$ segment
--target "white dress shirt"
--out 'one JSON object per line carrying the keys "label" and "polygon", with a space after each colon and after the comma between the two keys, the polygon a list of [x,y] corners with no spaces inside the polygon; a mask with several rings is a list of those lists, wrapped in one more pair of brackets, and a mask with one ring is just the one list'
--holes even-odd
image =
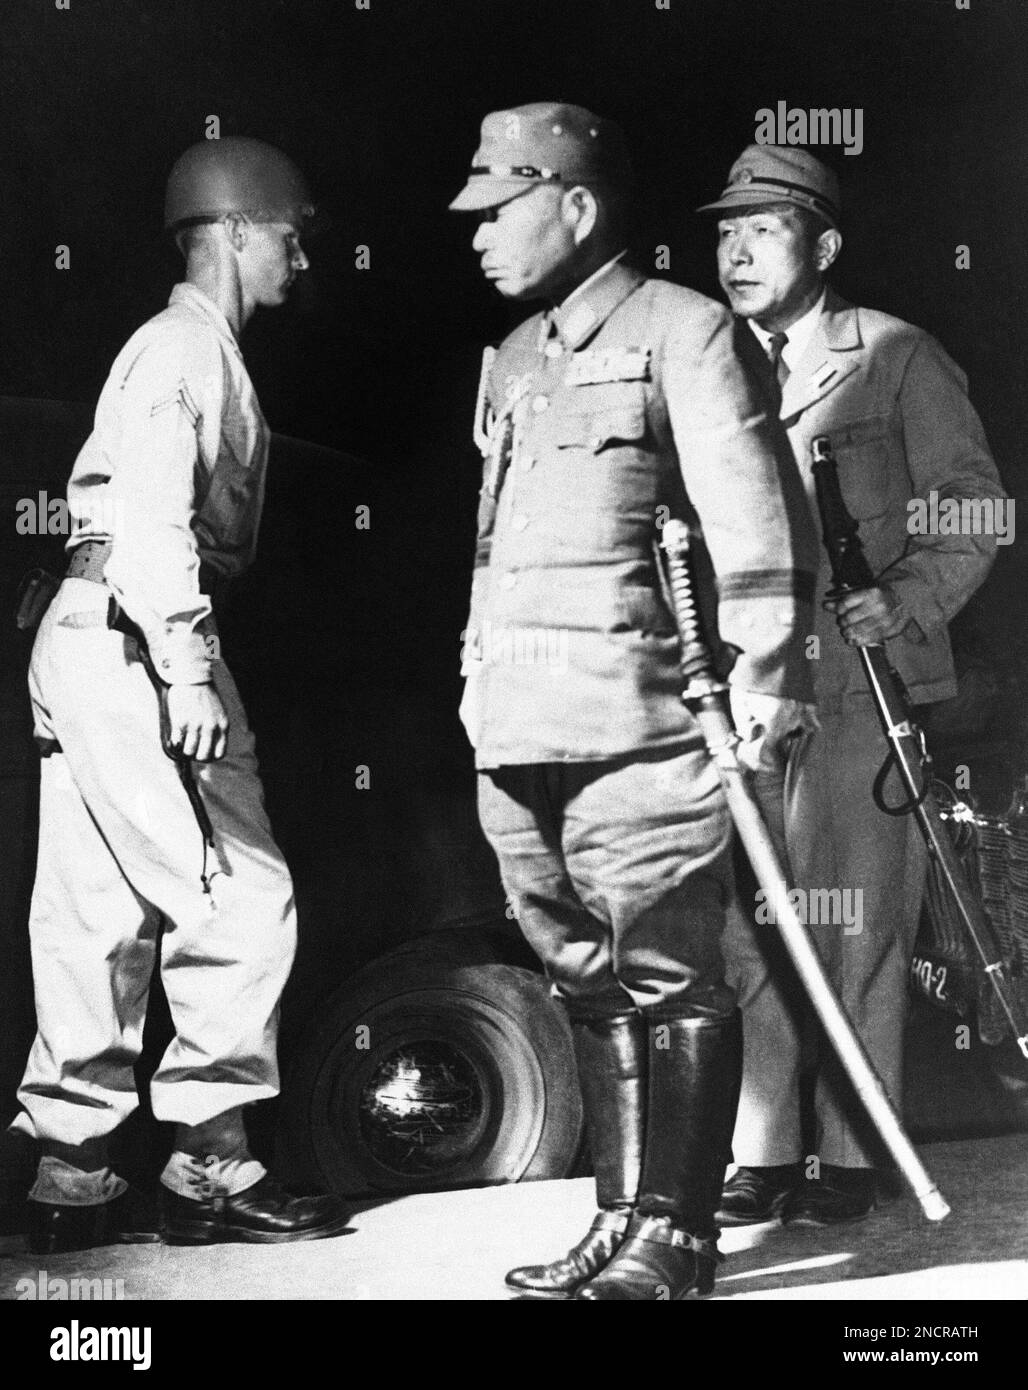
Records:
{"label": "white dress shirt", "polygon": [[[826,290],[822,290],[821,295],[813,306],[799,319],[786,330],[787,340],[782,352],[781,356],[790,373],[794,371],[802,358],[812,336],[825,304]],[[772,335],[751,318],[747,320],[765,353],[769,354]]]}

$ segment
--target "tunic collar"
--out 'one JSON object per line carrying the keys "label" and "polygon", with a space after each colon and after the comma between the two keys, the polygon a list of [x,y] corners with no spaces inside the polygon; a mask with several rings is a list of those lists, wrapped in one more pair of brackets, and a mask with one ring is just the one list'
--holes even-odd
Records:
{"label": "tunic collar", "polygon": [[542,320],[546,328],[552,323],[561,342],[572,351],[583,345],[619,305],[645,278],[642,274],[622,263],[623,251],[586,280],[559,306]]}

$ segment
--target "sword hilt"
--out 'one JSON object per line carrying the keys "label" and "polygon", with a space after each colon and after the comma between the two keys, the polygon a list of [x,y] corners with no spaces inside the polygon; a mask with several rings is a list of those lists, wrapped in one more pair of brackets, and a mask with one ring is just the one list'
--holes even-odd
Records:
{"label": "sword hilt", "polygon": [[662,528],[661,547],[665,554],[668,585],[680,638],[680,661],[683,679],[682,702],[697,721],[709,753],[721,769],[738,773],[736,751],[739,741],[732,719],[728,685],[718,677],[712,653],[704,633],[693,584],[690,560],[690,537],[688,527],[681,521],[671,520]]}
{"label": "sword hilt", "polygon": [[827,596],[833,599],[854,591],[875,587],[875,577],[866,559],[859,536],[859,525],[849,512],[844,500],[829,435],[814,437],[811,446],[815,492],[822,528],[823,542],[830,561],[833,585]]}
{"label": "sword hilt", "polygon": [[669,520],[662,529],[660,545],[667,558],[667,574],[671,598],[681,643],[680,663],[686,691],[703,683],[712,687],[723,685],[718,681],[713,655],[704,635],[692,578],[690,559],[690,535],[688,526],[680,520]]}

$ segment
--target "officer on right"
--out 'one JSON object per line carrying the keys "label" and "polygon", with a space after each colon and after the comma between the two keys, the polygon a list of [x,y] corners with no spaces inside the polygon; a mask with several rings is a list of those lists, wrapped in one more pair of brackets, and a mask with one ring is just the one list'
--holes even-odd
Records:
{"label": "officer on right", "polygon": [[[994,535],[910,534],[908,504],[912,498],[1001,498],[1003,494],[978,416],[967,398],[965,376],[932,337],[898,318],[845,303],[824,281],[841,248],[838,180],[818,159],[797,148],[752,144],[735,163],[718,202],[718,276],[738,323],[738,350],[756,361],[779,412],[816,516],[810,461],[813,438],[828,435],[838,464],[842,490],[878,585],[835,602],[823,600],[832,578],[822,551],[812,661],[821,729],[798,736],[778,782],[765,778],[764,799],[784,836],[795,884],[802,890],[842,888],[861,909],[852,922],[813,923],[812,930],[836,988],[893,1101],[899,1107],[907,977],[925,880],[926,850],[913,816],[889,817],[878,808],[871,791],[887,750],[855,646],[883,641],[915,704],[949,699],[956,691],[947,624],[982,583],[995,555]],[[776,929],[733,915],[724,941],[729,981],[737,986],[744,1024],[744,1078],[732,1149],[738,1168],[726,1186],[718,1219],[725,1225],[774,1220],[817,1226],[859,1219],[871,1212],[876,1200],[875,1151],[862,1109],[833,1056],[824,1056],[817,1083],[818,1165],[800,1164],[800,1043],[789,970],[768,957]]]}

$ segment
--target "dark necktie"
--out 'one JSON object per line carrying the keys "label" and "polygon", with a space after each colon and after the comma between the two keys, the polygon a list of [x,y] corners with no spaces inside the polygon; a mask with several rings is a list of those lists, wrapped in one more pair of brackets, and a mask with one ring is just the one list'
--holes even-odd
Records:
{"label": "dark necktie", "polygon": [[777,404],[780,408],[782,396],[782,389],[790,373],[789,368],[783,357],[783,351],[789,340],[787,334],[779,332],[771,335],[767,350],[767,354],[774,379],[773,393]]}

